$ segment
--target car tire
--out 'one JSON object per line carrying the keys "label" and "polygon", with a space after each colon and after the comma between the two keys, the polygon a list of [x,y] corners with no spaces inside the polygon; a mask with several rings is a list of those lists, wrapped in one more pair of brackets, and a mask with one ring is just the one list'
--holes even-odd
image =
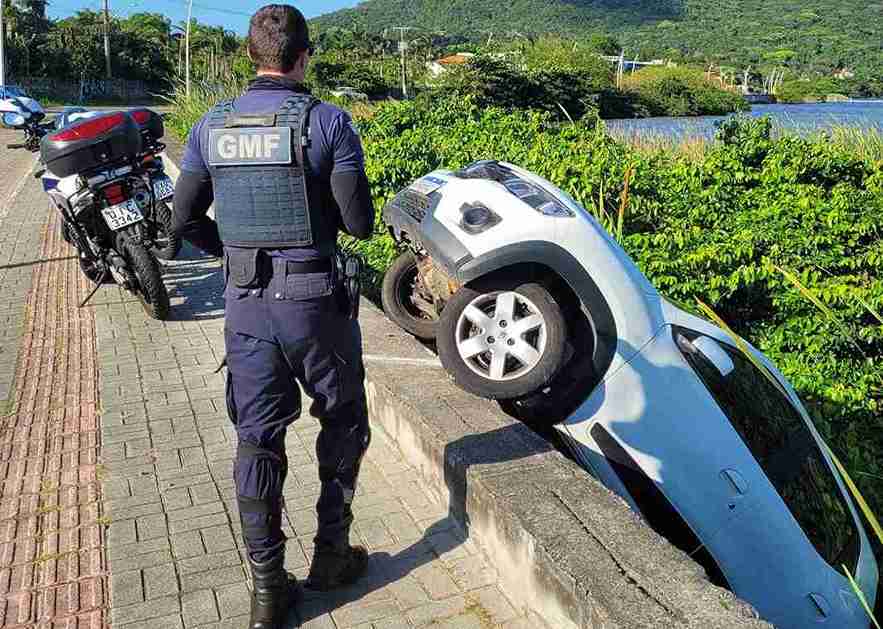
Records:
{"label": "car tire", "polygon": [[411,252],[405,252],[396,259],[386,272],[382,286],[381,297],[383,308],[388,317],[401,328],[418,338],[425,341],[431,341],[435,339],[438,328],[438,319],[428,319],[425,313],[419,310],[412,302],[411,298],[417,278],[418,269],[416,256]]}
{"label": "car tire", "polygon": [[561,308],[547,288],[537,283],[525,283],[514,278],[491,278],[478,281],[458,291],[446,305],[440,319],[437,340],[439,358],[456,383],[465,390],[480,397],[497,400],[509,400],[526,396],[546,387],[562,368],[565,358],[567,327]]}

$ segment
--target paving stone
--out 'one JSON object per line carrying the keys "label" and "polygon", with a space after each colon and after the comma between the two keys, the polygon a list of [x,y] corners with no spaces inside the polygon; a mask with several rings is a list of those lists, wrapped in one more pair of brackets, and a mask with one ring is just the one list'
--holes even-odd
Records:
{"label": "paving stone", "polygon": [[166,522],[166,516],[163,512],[158,514],[139,517],[136,521],[137,534],[140,541],[161,537],[168,537],[168,528]]}
{"label": "paving stone", "polygon": [[169,547],[169,540],[165,538],[157,538],[140,542],[134,544],[118,545],[109,543],[107,551],[108,559],[112,564],[118,561],[122,558],[130,558],[141,555],[160,552],[158,551],[167,551]]}
{"label": "paving stone", "polygon": [[218,605],[221,618],[231,618],[236,617],[248,611],[250,607],[250,592],[245,582],[240,582],[232,585],[219,587],[216,590]]}
{"label": "paving stone", "polygon": [[324,614],[303,622],[300,629],[337,629],[337,628],[330,614]]}
{"label": "paving stone", "polygon": [[[222,621],[201,625],[196,629],[241,629],[248,625],[249,617],[248,615],[244,615],[233,618],[222,619]],[[297,626],[289,622],[288,626],[293,628]]]}
{"label": "paving stone", "polygon": [[124,545],[136,542],[136,535],[135,520],[122,520],[120,521],[112,522],[107,529],[107,540],[109,545]]}
{"label": "paving stone", "polygon": [[170,595],[178,594],[178,581],[175,566],[171,563],[149,568],[143,569],[143,574],[146,597],[148,600]]}
{"label": "paving stone", "polygon": [[[394,616],[371,623],[371,629],[410,629],[413,627],[405,616]],[[484,627],[481,629],[489,629]]]}
{"label": "paving stone", "polygon": [[229,526],[217,526],[215,527],[205,528],[200,531],[205,548],[211,553],[234,549],[236,548],[235,540]]}
{"label": "paving stone", "polygon": [[415,627],[422,627],[433,624],[439,619],[452,617],[463,614],[466,610],[467,606],[467,602],[464,596],[460,595],[442,601],[438,601],[409,610],[406,615]]}
{"label": "paving stone", "polygon": [[392,616],[400,614],[400,609],[395,601],[377,601],[379,602],[360,603],[349,605],[331,612],[331,615],[336,625],[342,629],[354,626],[361,623],[368,623]]}
{"label": "paving stone", "polygon": [[201,590],[183,594],[181,598],[182,614],[185,627],[192,627],[220,620],[213,590]]}
{"label": "paving stone", "polygon": [[178,563],[178,568],[181,575],[189,575],[195,573],[207,571],[230,566],[239,566],[243,563],[238,552],[233,551],[223,553],[204,555],[196,558],[180,560]]}
{"label": "paving stone", "polygon": [[180,613],[181,604],[177,596],[171,596],[157,599],[156,599],[133,605],[119,607],[115,606],[111,608],[111,621],[113,625],[118,626],[124,625],[128,623]]}
{"label": "paving stone", "polygon": [[413,572],[414,577],[418,580],[433,600],[441,600],[457,594],[461,591],[448,572],[442,566],[437,563],[431,563],[416,568]]}
{"label": "paving stone", "polygon": [[497,586],[491,586],[467,593],[467,600],[477,600],[478,604],[492,616],[496,621],[501,623],[513,619],[518,615],[515,609]]}
{"label": "paving stone", "polygon": [[169,528],[171,533],[175,534],[190,531],[221,525],[225,525],[229,522],[226,513],[222,512],[197,518],[183,520],[170,522]]}
{"label": "paving stone", "polygon": [[154,618],[147,620],[124,625],[126,629],[183,629],[183,619],[178,613],[170,615]]}
{"label": "paving stone", "polygon": [[213,570],[185,575],[182,575],[180,579],[183,592],[188,592],[197,591],[208,587],[213,588],[237,583],[245,581],[245,575],[241,566],[231,566]]}
{"label": "paving stone", "polygon": [[140,570],[133,570],[126,572],[118,572],[111,575],[110,580],[111,606],[116,607],[120,607],[140,603],[144,601],[144,590],[142,580],[142,575]]}
{"label": "paving stone", "polygon": [[168,563],[172,561],[171,553],[167,550],[152,552],[136,555],[119,557],[112,562],[111,568],[113,572],[148,568]]}
{"label": "paving stone", "polygon": [[210,503],[194,506],[189,508],[176,510],[169,513],[169,522],[174,523],[183,520],[191,520],[220,513],[225,513],[225,509],[222,502],[218,501]]}

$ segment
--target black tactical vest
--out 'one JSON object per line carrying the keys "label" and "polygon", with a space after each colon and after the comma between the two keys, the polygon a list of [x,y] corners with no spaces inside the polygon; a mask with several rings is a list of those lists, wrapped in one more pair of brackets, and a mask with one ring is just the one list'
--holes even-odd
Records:
{"label": "black tactical vest", "polygon": [[213,180],[215,203],[215,217],[223,244],[230,246],[260,248],[306,247],[314,244],[316,237],[314,226],[317,222],[311,209],[309,192],[311,172],[305,155],[309,140],[309,112],[319,101],[309,94],[295,94],[286,100],[277,112],[266,114],[237,113],[233,101],[220,102],[208,115],[201,140],[205,158]]}

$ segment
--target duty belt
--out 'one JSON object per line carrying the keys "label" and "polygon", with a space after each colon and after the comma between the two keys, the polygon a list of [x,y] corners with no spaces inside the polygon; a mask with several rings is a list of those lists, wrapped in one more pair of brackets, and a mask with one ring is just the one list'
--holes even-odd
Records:
{"label": "duty belt", "polygon": [[301,274],[328,273],[332,272],[334,267],[330,258],[325,259],[305,262],[300,262],[288,261],[286,267],[287,274]]}

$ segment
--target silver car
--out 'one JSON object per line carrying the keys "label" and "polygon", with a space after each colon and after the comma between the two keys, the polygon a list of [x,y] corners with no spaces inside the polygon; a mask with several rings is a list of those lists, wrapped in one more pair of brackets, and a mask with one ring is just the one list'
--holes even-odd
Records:
{"label": "silver car", "polygon": [[873,607],[879,578],[877,563],[858,514],[812,422],[790,384],[764,355],[749,346],[761,371],[726,332],[667,301],[590,212],[550,182],[510,163],[478,162],[458,171],[435,171],[413,183],[388,204],[383,215],[394,237],[409,247],[385,277],[383,307],[398,324],[420,337],[436,339],[442,364],[465,390],[499,401],[516,416],[532,415],[547,430],[552,423],[583,467],[624,498],[653,527],[707,568],[712,579],[754,605],[763,617],[783,629],[802,629],[822,623],[833,629],[868,629],[870,621],[842,569],[846,566]]}

